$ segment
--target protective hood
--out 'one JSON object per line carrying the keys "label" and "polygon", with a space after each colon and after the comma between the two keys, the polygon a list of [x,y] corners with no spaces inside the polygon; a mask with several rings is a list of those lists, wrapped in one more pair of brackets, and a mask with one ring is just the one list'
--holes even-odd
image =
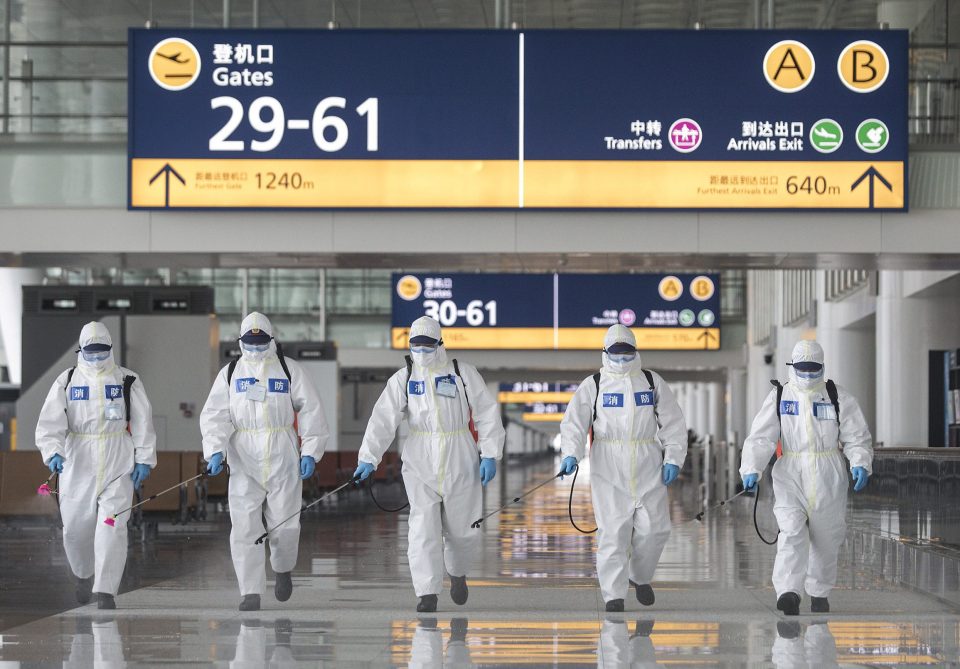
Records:
{"label": "protective hood", "polygon": [[[264,314],[257,312],[252,312],[243,319],[241,324],[239,336],[242,336],[248,332],[261,332],[273,337],[273,329],[270,321]],[[275,342],[272,338],[265,351],[253,351],[244,343],[240,342],[242,357],[250,361],[258,362],[276,353],[276,346]]]}
{"label": "protective hood", "polygon": [[[109,346],[113,345],[111,336],[108,329],[102,323],[93,321],[88,323],[82,328],[79,339],[79,345],[81,349],[92,344],[101,344]],[[94,361],[90,361],[86,360],[82,351],[77,354],[78,365],[92,370],[101,371],[110,369],[115,365],[112,348],[104,360]]]}
{"label": "protective hood", "polygon": [[[625,343],[635,348],[636,344],[636,339],[632,331],[622,324],[617,324],[610,327],[607,332],[604,339],[604,348],[608,349],[615,344],[620,343]],[[605,350],[602,355],[602,364],[605,371],[615,374],[630,374],[633,370],[641,368],[641,361],[639,351],[634,358],[627,362],[616,362],[612,360]]]}
{"label": "protective hood", "polygon": [[[439,322],[432,318],[425,316],[414,321],[410,330],[410,338],[421,336],[425,336],[442,343],[442,331]],[[411,357],[416,365],[427,369],[445,366],[447,359],[445,345],[439,344],[434,352],[428,353],[417,353],[411,352]]]}
{"label": "protective hood", "polygon": [[[824,350],[815,340],[801,340],[795,345],[791,357],[791,364],[801,362],[812,362],[824,365]],[[825,366],[820,372],[813,374],[799,372],[791,365],[790,372],[791,382],[798,388],[804,390],[815,390],[824,384],[825,374]]]}
{"label": "protective hood", "polygon": [[604,339],[604,348],[608,349],[613,345],[617,343],[622,343],[629,344],[631,347],[636,348],[636,339],[632,331],[627,327],[621,324],[615,324],[608,329]]}
{"label": "protective hood", "polygon": [[426,336],[438,342],[442,340],[442,331],[439,322],[434,319],[427,316],[423,316],[415,320],[411,326],[409,337],[412,338],[420,336]]}

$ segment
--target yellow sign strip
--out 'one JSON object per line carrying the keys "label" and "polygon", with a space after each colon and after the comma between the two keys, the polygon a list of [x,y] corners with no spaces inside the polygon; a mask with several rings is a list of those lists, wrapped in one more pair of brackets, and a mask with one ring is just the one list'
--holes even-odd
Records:
{"label": "yellow sign strip", "polygon": [[355,160],[225,159],[133,159],[131,166],[131,206],[136,207],[242,208],[351,207],[439,207],[466,208],[489,207],[512,208],[519,202],[518,162],[485,160]]}
{"label": "yellow sign strip", "polygon": [[[537,328],[497,328],[443,327],[443,338],[446,348],[452,349],[554,349],[553,327]],[[394,327],[391,334],[392,348],[399,349],[407,348],[409,344],[409,327]]]}
{"label": "yellow sign strip", "polygon": [[[572,349],[579,350],[602,349],[606,328],[559,328],[558,333],[558,346],[554,346],[554,328],[491,328],[449,327],[443,329],[444,342],[448,349],[505,349],[532,350]],[[637,340],[637,347],[642,350],[719,350],[720,328],[632,328]],[[392,348],[400,350],[408,347],[409,327],[393,327],[391,333]]]}
{"label": "yellow sign strip", "polygon": [[525,422],[561,422],[563,418],[564,414],[560,413],[547,413],[539,414],[530,412],[522,414],[522,420]]}
{"label": "yellow sign strip", "polygon": [[[637,348],[643,350],[719,350],[720,328],[680,328],[631,328],[637,340]],[[559,328],[558,349],[602,349],[605,332],[605,328]]]}
{"label": "yellow sign strip", "polygon": [[904,166],[902,162],[871,161],[867,160],[852,162],[773,161],[525,161],[524,201],[526,207],[563,208],[844,208],[870,209],[870,175],[866,176],[856,188],[851,188],[872,167],[893,189],[888,189],[877,176],[873,176],[874,207],[902,208],[904,204]]}
{"label": "yellow sign strip", "polygon": [[571,392],[524,392],[502,391],[498,395],[498,401],[501,403],[531,404],[540,402],[545,403],[565,404],[571,401],[574,394]]}

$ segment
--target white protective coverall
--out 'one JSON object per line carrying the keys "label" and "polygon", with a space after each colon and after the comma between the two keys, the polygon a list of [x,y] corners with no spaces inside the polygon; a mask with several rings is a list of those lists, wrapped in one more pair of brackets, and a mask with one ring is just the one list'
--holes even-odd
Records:
{"label": "white protective coverall", "polygon": [[[330,435],[319,396],[301,366],[293,360],[285,359],[291,375],[288,379],[277,357],[275,341],[271,340],[266,353],[252,354],[244,349],[228,384],[228,365],[218,373],[200,417],[204,456],[208,461],[216,453],[223,453],[230,468],[228,493],[232,528],[230,541],[232,557],[242,596],[264,594],[266,583],[264,546],[254,542],[265,531],[264,520],[269,528],[300,510],[302,501],[301,454],[320,461]],[[271,565],[275,572],[290,572],[297,563],[300,519],[297,515],[269,535]],[[241,323],[241,334],[257,329],[272,336],[272,324],[263,314],[252,312]],[[266,387],[263,396],[249,389],[256,385]]]}
{"label": "white protective coverall", "polygon": [[[136,464],[156,466],[156,437],[153,424],[152,408],[141,380],[133,371],[116,365],[112,350],[104,361],[88,362],[80,352],[68,387],[69,369],[60,374],[50,389],[41,410],[35,433],[35,442],[46,464],[57,453],[64,458],[63,471],[59,478],[60,509],[63,525],[63,540],[67,558],[75,577],[85,579],[94,576],[93,592],[117,595],[127,556],[127,512],[118,517],[114,527],[103,522],[132,504],[133,484],[130,476]],[[93,344],[113,345],[110,333],[102,323],[92,322],[82,327],[79,343],[81,348]],[[123,393],[124,376],[137,377],[131,388],[130,431],[127,430]]]}
{"label": "white protective coverall", "polygon": [[[406,367],[397,371],[390,379],[375,405],[361,445],[359,460],[377,466],[392,442],[405,414],[411,429],[401,454],[403,479],[410,504],[408,544],[408,558],[413,583],[417,597],[441,593],[444,565],[451,576],[467,576],[479,547],[480,531],[470,525],[482,515],[482,488],[480,483],[478,449],[480,457],[501,460],[505,436],[498,405],[475,366],[459,362],[461,377],[457,376],[444,347],[440,344],[434,354],[425,357],[415,356],[409,380]],[[425,335],[441,341],[440,325],[434,320],[424,317],[413,323],[409,336]],[[456,383],[456,397],[442,396],[438,391],[441,380]],[[475,442],[468,426],[471,411],[480,442]]]}
{"label": "white protective coverall", "polygon": [[[774,511],[780,530],[772,579],[778,598],[786,592],[801,593],[803,587],[811,597],[827,597],[836,582],[838,553],[845,536],[847,494],[850,477],[843,456],[849,461],[849,467],[863,466],[870,474],[873,454],[871,434],[856,399],[837,385],[840,411],[839,422],[824,381],[825,374],[813,382],[797,378],[796,371],[791,368],[789,381],[783,388],[780,420],[777,415],[776,388],[770,392],[755,419],[743,447],[740,475],[762,474],[781,440],[783,456],[773,466]],[[823,349],[814,341],[801,341],[795,346],[792,362],[823,362]]]}
{"label": "white protective coverall", "polygon": [[[599,388],[600,401],[593,376],[582,381],[568,406],[561,423],[561,454],[583,460],[595,406],[597,415],[590,455],[591,488],[594,511],[598,526],[597,570],[604,601],[623,599],[631,581],[642,586],[650,583],[671,530],[667,490],[662,479],[662,465],[673,464],[681,469],[687,453],[687,427],[680,408],[667,383],[655,372],[653,393],[642,370],[640,356],[619,369],[610,364],[607,354],[603,353]],[[628,328],[613,326],[604,346],[623,341],[633,345],[635,341]]]}
{"label": "white protective coverall", "polygon": [[[831,669],[839,667],[835,639],[826,622],[815,622],[807,626],[805,633],[787,636],[781,636],[779,624],[778,633],[771,651],[771,659],[776,669]],[[793,623],[795,631],[801,626],[797,623]]]}
{"label": "white protective coverall", "polygon": [[71,642],[70,654],[62,663],[62,669],[122,669],[128,666],[124,656],[125,643],[120,634],[117,619],[104,619],[76,618],[77,626],[89,626],[89,630],[75,633]]}
{"label": "white protective coverall", "polygon": [[654,621],[637,621],[633,626],[635,630],[632,634],[626,621],[622,619],[606,618],[601,624],[597,667],[628,667],[632,669],[650,669],[663,666],[656,660],[656,650],[650,635]]}

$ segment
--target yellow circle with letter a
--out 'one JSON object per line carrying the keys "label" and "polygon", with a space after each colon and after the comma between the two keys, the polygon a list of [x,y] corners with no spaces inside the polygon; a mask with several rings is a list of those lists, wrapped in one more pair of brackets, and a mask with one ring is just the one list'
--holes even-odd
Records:
{"label": "yellow circle with letter a", "polygon": [[861,40],[850,44],[841,52],[838,61],[838,73],[842,82],[852,91],[860,93],[868,93],[876,90],[884,84],[889,74],[889,60],[885,51],[877,44],[871,41]]}
{"label": "yellow circle with letter a", "polygon": [[714,282],[710,277],[701,275],[694,278],[691,283],[690,288],[691,297],[699,301],[706,301],[713,297],[715,293],[715,286]]}
{"label": "yellow circle with letter a", "polygon": [[405,275],[398,280],[396,288],[397,293],[400,298],[406,301],[412,301],[417,299],[422,293],[422,283],[418,277],[411,275]]}
{"label": "yellow circle with letter a", "polygon": [[167,90],[174,91],[184,90],[194,83],[199,75],[201,67],[200,57],[198,51],[189,41],[179,38],[168,38],[161,41],[153,48],[148,59],[148,68],[153,79],[157,85]]}
{"label": "yellow circle with letter a", "polygon": [[670,275],[663,278],[659,284],[659,293],[661,298],[667,301],[674,301],[680,298],[683,293],[683,284],[678,277]]}
{"label": "yellow circle with letter a", "polygon": [[810,49],[800,42],[793,40],[785,40],[772,45],[763,59],[763,72],[768,83],[776,90],[786,93],[794,93],[803,89],[812,81],[815,71],[815,59]]}

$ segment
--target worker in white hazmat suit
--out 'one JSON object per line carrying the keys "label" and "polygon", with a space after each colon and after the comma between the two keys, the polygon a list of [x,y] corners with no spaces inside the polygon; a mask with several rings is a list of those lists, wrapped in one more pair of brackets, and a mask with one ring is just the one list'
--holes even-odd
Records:
{"label": "worker in white hazmat suit", "polygon": [[[216,377],[200,417],[204,453],[210,475],[219,474],[225,462],[231,466],[228,493],[232,528],[230,540],[232,557],[242,596],[240,610],[258,610],[266,585],[264,546],[254,543],[264,531],[264,518],[269,528],[298,512],[302,501],[302,480],[313,475],[317,461],[322,457],[329,435],[329,430],[317,392],[299,364],[283,357],[274,339],[271,323],[263,314],[253,312],[242,321],[240,341],[241,357],[222,369]],[[276,575],[275,597],[285,602],[292,594],[291,572],[297,562],[300,520],[296,515],[269,534],[271,565]]]}
{"label": "worker in white hazmat suit", "polygon": [[792,354],[790,381],[770,392],[755,419],[743,447],[740,472],[746,490],[754,487],[781,441],[783,455],[773,467],[774,511],[780,530],[772,580],[778,596],[777,608],[787,615],[798,615],[802,588],[810,595],[812,612],[829,612],[828,596],[836,582],[838,553],[845,536],[848,477],[844,456],[848,460],[856,491],[863,489],[872,470],[872,437],[856,399],[842,388],[825,379],[823,349],[814,340],[797,342]]}
{"label": "worker in white hazmat suit", "polygon": [[590,451],[592,500],[598,526],[597,569],[601,590],[609,612],[624,611],[624,596],[632,584],[639,603],[649,606],[656,602],[651,582],[671,530],[666,487],[677,478],[687,453],[687,427],[679,406],[670,388],[658,374],[642,369],[634,335],[629,328],[619,324],[610,327],[605,337],[601,371],[581,383],[568,406],[561,423],[562,474],[572,474],[578,462],[583,459],[589,431],[593,427],[593,439]]}
{"label": "worker in white hazmat suit", "polygon": [[[451,578],[451,599],[461,606],[468,598],[467,576],[479,547],[480,533],[470,525],[481,516],[482,487],[496,475],[496,463],[502,456],[505,434],[496,400],[491,396],[482,377],[474,366],[448,359],[439,323],[432,318],[422,317],[413,322],[410,332],[411,355],[407,367],[396,372],[389,380],[374,408],[362,442],[355,476],[363,480],[370,476],[393,441],[400,422],[406,416],[411,430],[402,450],[402,474],[410,504],[408,560],[420,612],[435,612],[443,583],[444,566]],[[476,441],[470,429],[471,414],[478,436]]]}
{"label": "worker in white hazmat suit", "polygon": [[92,322],[82,327],[76,366],[60,374],[52,386],[43,405],[35,432],[36,444],[51,472],[60,472],[59,494],[65,552],[72,571],[78,580],[76,592],[78,602],[86,604],[96,592],[100,609],[113,609],[127,557],[127,513],[120,515],[112,526],[103,522],[130,505],[134,488],[139,488],[157,462],[152,408],[141,381],[133,372],[115,363],[110,333],[102,323]]}

